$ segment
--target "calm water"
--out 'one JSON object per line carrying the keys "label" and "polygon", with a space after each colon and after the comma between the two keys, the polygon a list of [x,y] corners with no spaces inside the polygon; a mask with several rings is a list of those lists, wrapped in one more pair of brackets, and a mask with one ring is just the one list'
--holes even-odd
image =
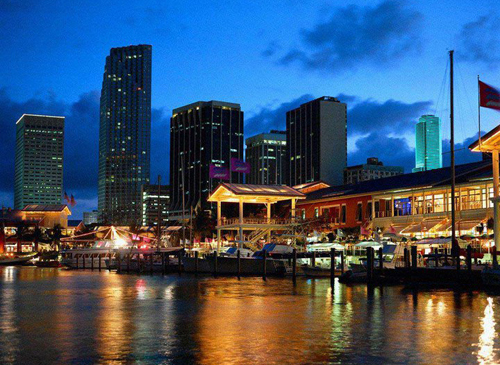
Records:
{"label": "calm water", "polygon": [[361,363],[499,363],[500,297],[481,292],[425,291],[415,292],[396,287],[377,288],[368,293],[366,286],[346,286],[338,283],[332,292],[328,280],[299,280],[294,288],[290,279],[274,279],[244,278],[240,281],[232,278],[196,278],[188,276],[141,276],[51,269],[0,267],[0,363],[34,364],[39,363],[191,363],[210,364]]}

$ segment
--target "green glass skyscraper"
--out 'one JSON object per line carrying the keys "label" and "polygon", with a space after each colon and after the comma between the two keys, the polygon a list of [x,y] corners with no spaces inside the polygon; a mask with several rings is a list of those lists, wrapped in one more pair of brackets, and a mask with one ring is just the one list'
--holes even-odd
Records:
{"label": "green glass skyscraper", "polygon": [[98,207],[102,222],[117,224],[140,224],[141,218],[141,186],[149,183],[150,175],[151,102],[151,69],[152,45],[139,45],[111,49],[110,55],[106,59],[100,103],[99,165],[98,186]]}
{"label": "green glass skyscraper", "polygon": [[415,159],[415,167],[412,171],[415,172],[430,170],[440,168],[442,167],[442,144],[441,123],[440,118],[433,115],[424,115],[418,120],[420,121],[416,124],[415,133],[416,138]]}
{"label": "green glass skyscraper", "polygon": [[16,123],[15,179],[14,205],[16,209],[21,209],[30,204],[53,205],[61,204],[63,184],[63,159],[64,127],[65,117],[25,114]]}

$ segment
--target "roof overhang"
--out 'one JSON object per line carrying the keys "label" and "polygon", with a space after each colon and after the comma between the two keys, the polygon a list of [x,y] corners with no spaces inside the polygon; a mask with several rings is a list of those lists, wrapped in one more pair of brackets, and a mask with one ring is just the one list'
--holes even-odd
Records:
{"label": "roof overhang", "polygon": [[256,204],[273,203],[294,199],[305,199],[305,195],[295,189],[285,186],[279,186],[273,185],[269,186],[265,185],[239,184],[231,184],[221,183],[210,195],[208,199],[209,202],[223,202],[234,203],[242,201],[245,203],[252,203]]}
{"label": "roof overhang", "polygon": [[473,152],[490,152],[494,150],[500,150],[500,125],[499,125],[493,129],[477,140],[468,147]]}

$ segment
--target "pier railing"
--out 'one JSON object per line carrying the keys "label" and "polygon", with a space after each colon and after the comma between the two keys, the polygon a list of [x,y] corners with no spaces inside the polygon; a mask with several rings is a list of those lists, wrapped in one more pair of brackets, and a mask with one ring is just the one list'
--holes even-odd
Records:
{"label": "pier railing", "polygon": [[[241,224],[250,224],[264,225],[268,224],[275,225],[287,225],[293,223],[292,219],[286,218],[243,218]],[[223,217],[220,222],[220,226],[235,225],[240,224],[239,218],[231,218],[227,219]]]}

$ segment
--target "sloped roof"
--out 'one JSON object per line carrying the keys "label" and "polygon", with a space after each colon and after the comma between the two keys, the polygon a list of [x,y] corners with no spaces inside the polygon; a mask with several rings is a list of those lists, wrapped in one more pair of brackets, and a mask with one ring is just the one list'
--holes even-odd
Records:
{"label": "sloped roof", "polygon": [[[394,176],[380,179],[365,181],[354,184],[335,186],[311,192],[307,197],[305,202],[341,196],[364,194],[379,192],[397,189],[405,189],[430,186],[441,186],[451,184],[451,167],[425,171]],[[463,183],[481,177],[487,177],[492,176],[491,161],[480,161],[461,165],[456,165],[455,170],[457,183]]]}
{"label": "sloped roof", "polygon": [[31,204],[33,205],[28,205],[23,208],[22,211],[26,211],[39,212],[43,211],[46,212],[60,212],[64,210],[65,208],[68,209],[67,205],[63,204],[51,205],[43,205]]}
{"label": "sloped roof", "polygon": [[237,195],[254,195],[258,196],[263,195],[281,196],[296,197],[304,197],[305,195],[293,188],[283,185],[265,185],[247,184],[243,184],[223,183],[218,186],[223,186],[232,192]]}

